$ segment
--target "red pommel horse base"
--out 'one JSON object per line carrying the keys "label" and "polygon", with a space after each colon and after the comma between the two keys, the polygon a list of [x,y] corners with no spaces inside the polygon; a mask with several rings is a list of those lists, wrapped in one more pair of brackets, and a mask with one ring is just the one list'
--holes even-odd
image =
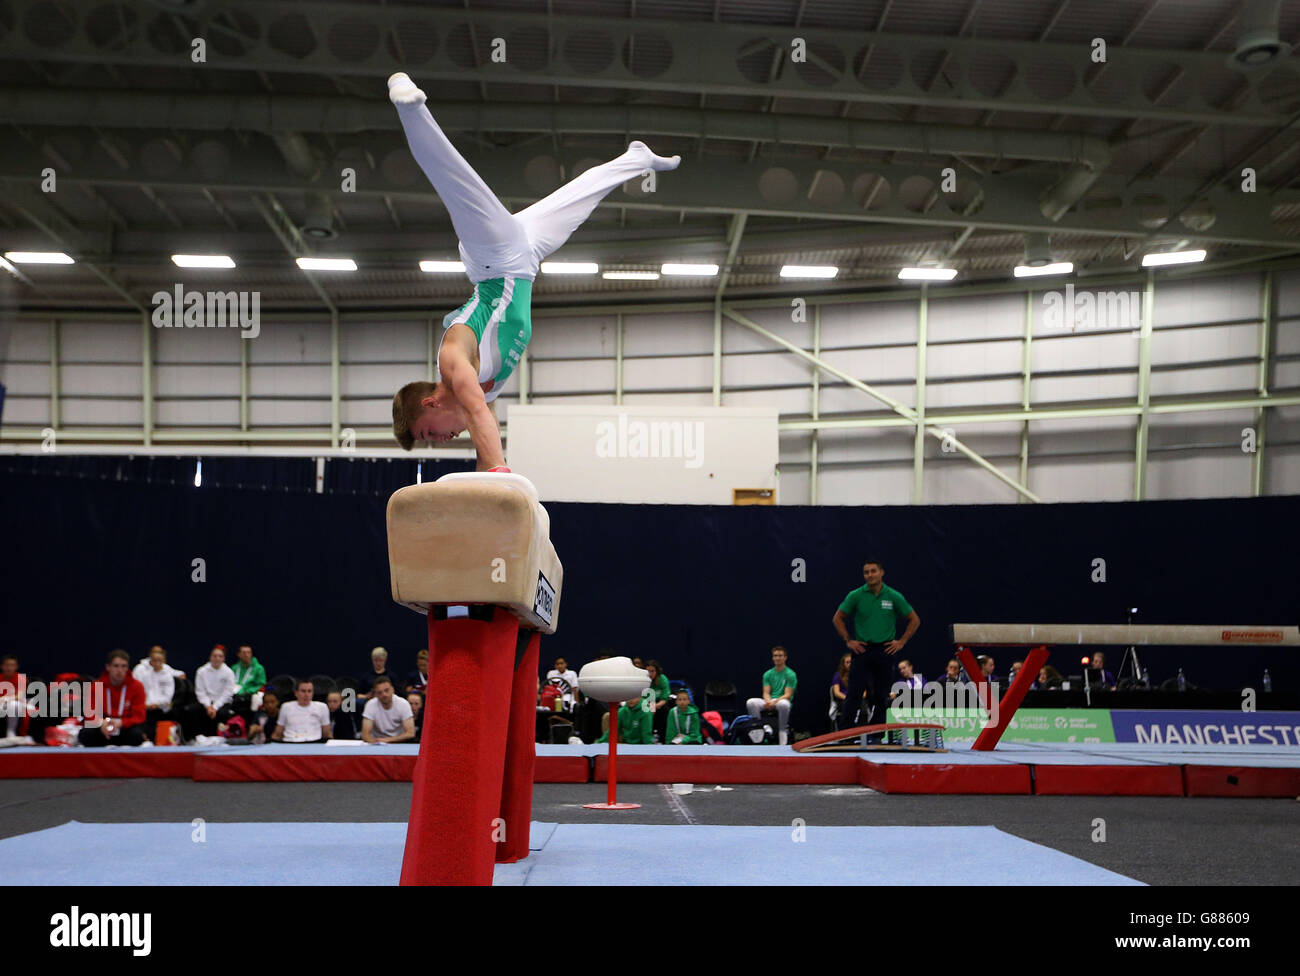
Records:
{"label": "red pommel horse base", "polygon": [[454,473],[431,483],[402,488],[391,496],[386,512],[392,599],[428,616],[429,684],[440,696],[425,707],[437,718],[426,723],[414,775],[414,788],[400,884],[492,885],[494,864],[527,858],[535,759],[535,723],[540,633],[555,633],[563,571],[549,537],[549,518],[529,480],[509,473]]}

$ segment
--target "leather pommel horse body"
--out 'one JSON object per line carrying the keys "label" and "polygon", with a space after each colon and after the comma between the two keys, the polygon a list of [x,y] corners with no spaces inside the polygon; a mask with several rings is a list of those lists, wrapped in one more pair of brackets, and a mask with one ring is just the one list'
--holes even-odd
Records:
{"label": "leather pommel horse body", "polygon": [[455,473],[431,483],[402,488],[391,496],[386,512],[392,599],[428,616],[429,685],[401,876],[401,884],[492,884],[494,863],[527,858],[535,753],[535,723],[540,633],[555,633],[564,571],[549,537],[549,518],[529,480],[511,473]]}

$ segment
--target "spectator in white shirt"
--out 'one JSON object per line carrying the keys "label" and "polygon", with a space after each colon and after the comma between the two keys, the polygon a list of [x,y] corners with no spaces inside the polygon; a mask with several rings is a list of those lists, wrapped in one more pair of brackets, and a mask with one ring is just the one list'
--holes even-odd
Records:
{"label": "spectator in white shirt", "polygon": [[219,722],[226,721],[233,713],[230,703],[233,698],[237,684],[234,673],[225,663],[225,647],[219,644],[213,647],[208,662],[196,671],[195,684],[196,703],[186,707],[185,712],[186,719],[185,728],[187,740],[201,734],[214,735]]}
{"label": "spectator in white shirt", "polygon": [[318,743],[332,738],[332,725],[328,705],[324,702],[313,701],[314,683],[306,678],[297,682],[294,702],[280,707],[278,721],[272,737],[275,742],[298,743]]}
{"label": "spectator in white shirt", "polygon": [[144,685],[146,692],[146,703],[145,736],[150,742],[154,739],[157,722],[161,720],[174,720],[172,705],[175,694],[175,678],[185,678],[185,673],[173,668],[166,663],[166,651],[160,646],[156,645],[150,649],[148,657],[140,661],[133,671],[133,677]]}
{"label": "spectator in white shirt", "polygon": [[382,675],[375,678],[372,690],[372,695],[363,712],[362,739],[369,744],[389,744],[415,741],[414,714],[409,701],[395,696],[392,679]]}
{"label": "spectator in white shirt", "polygon": [[554,668],[547,673],[546,683],[559,686],[562,693],[562,698],[566,711],[571,711],[575,705],[579,683],[578,674],[568,669],[566,660],[560,656],[554,663]]}

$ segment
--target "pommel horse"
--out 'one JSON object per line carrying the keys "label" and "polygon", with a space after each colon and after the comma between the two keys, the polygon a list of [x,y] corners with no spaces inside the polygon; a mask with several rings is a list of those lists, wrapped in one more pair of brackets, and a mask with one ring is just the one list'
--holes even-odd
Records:
{"label": "pommel horse", "polygon": [[392,597],[395,601],[428,616],[429,686],[425,725],[414,775],[414,789],[401,875],[402,885],[429,884],[491,885],[494,864],[528,857],[535,750],[536,689],[540,634],[556,632],[563,571],[549,536],[549,517],[530,481],[513,473],[453,473],[430,483],[402,488],[391,496],[386,511]]}

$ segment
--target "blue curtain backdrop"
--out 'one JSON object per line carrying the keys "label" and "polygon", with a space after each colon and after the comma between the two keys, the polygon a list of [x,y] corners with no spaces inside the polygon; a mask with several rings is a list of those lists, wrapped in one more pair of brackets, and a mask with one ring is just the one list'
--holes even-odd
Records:
{"label": "blue curtain backdrop", "polygon": [[[1300,535],[1300,496],[1274,498],[1093,504],[895,507],[764,507],[550,504],[553,538],[565,568],[560,632],[542,642],[544,663],[561,654],[577,667],[603,649],[660,660],[670,678],[686,678],[699,693],[710,679],[732,680],[745,698],[756,693],[773,644],[784,644],[801,681],[796,713],[805,727],[820,728],[840,644],[829,623],[844,594],[861,584],[861,562],[870,554],[885,561],[887,581],[911,600],[924,624],[907,652],[925,676],[937,675],[952,652],[947,628],[953,621],[1123,623],[1129,606],[1139,607],[1138,623],[1295,624],[1300,617],[1295,559]],[[192,672],[212,644],[250,642],[271,674],[359,674],[375,644],[389,648],[396,671],[407,673],[425,639],[424,617],[391,603],[383,511],[390,491],[413,480],[414,461],[331,461],[327,493],[316,494],[311,459],[205,458],[203,488],[193,488],[193,459],[47,458],[0,465],[0,525],[5,573],[0,651],[20,654],[25,670],[37,676],[65,670],[98,672],[107,651],[120,646],[136,657],[160,642],[174,665]],[[1300,687],[1300,651],[1293,648],[1145,649],[1143,659],[1157,682],[1183,668],[1193,683],[1210,689],[1256,685],[1267,666],[1279,692]],[[1061,647],[1052,657],[1059,670],[1077,670],[1078,652]],[[1094,559],[1105,559],[1106,583],[1092,582]],[[207,582],[193,582],[193,560],[203,560]],[[997,652],[998,673],[1004,674],[1012,656]]]}

